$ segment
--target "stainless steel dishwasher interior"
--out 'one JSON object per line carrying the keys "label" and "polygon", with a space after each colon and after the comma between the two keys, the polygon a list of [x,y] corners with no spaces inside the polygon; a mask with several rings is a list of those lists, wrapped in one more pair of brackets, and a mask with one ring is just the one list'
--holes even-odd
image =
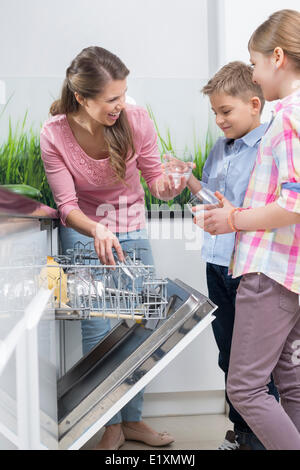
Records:
{"label": "stainless steel dishwasher interior", "polygon": [[178,280],[172,281],[168,279],[167,289],[169,304],[169,310],[166,318],[159,320],[155,329],[147,329],[144,324],[131,321],[123,321],[117,324],[103,340],[92,350],[73,366],[58,382],[58,428],[59,448],[64,449],[69,448],[89,429],[97,423],[101,427],[109,418],[105,420],[105,416],[109,410],[120,402],[132,388],[140,385],[140,389],[151,380],[151,370],[161,361],[198,325],[210,317],[216,307],[207,297]]}

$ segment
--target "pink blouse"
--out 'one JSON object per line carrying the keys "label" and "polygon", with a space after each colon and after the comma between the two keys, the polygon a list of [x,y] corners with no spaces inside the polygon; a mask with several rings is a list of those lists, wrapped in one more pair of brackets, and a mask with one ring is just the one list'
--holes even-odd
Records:
{"label": "pink blouse", "polygon": [[157,136],[153,124],[146,110],[138,106],[126,105],[128,119],[132,129],[136,153],[126,164],[125,184],[116,180],[108,158],[96,160],[88,156],[76,141],[65,115],[56,115],[45,122],[41,131],[40,142],[43,161],[47,178],[60,214],[61,222],[65,225],[68,214],[75,209],[80,209],[86,216],[107,226],[114,233],[128,232],[143,228],[145,224],[145,214],[144,191],[140,182],[140,170],[149,188],[162,174],[161,162],[157,145]]}

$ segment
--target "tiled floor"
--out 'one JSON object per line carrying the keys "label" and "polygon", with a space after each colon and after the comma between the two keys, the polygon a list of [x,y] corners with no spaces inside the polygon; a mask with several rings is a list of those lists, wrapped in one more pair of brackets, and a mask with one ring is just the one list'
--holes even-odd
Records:
{"label": "tiled floor", "polygon": [[[232,424],[225,415],[219,414],[220,415],[181,416],[177,416],[157,418],[146,418],[145,421],[151,426],[158,431],[169,431],[175,438],[175,442],[169,446],[161,449],[194,450],[215,450],[223,440],[227,430],[232,428]],[[155,449],[154,447],[150,447],[138,442],[130,441],[126,441],[120,450],[146,450]],[[100,440],[103,431],[99,431],[90,441],[83,446],[82,450],[88,450],[93,448],[96,443]]]}

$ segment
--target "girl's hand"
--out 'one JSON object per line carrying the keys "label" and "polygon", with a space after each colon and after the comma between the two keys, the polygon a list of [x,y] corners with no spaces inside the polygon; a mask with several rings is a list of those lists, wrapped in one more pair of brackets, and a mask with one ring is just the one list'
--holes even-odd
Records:
{"label": "girl's hand", "polygon": [[201,227],[205,231],[213,235],[229,233],[233,232],[232,228],[228,225],[228,218],[231,211],[234,207],[221,193],[217,192],[215,194],[220,201],[223,207],[217,208],[213,206],[206,205],[201,213],[196,215],[194,219],[194,223]]}
{"label": "girl's hand", "polygon": [[115,262],[112,250],[114,248],[120,261],[124,261],[124,255],[120,244],[118,239],[115,234],[114,234],[103,225],[98,223],[96,227],[96,232],[94,236],[94,244],[95,250],[102,264],[107,265],[115,265]]}

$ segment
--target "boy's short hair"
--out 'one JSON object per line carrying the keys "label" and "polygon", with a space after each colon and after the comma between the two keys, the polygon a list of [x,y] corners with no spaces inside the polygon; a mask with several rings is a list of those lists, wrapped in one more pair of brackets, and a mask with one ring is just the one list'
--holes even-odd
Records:
{"label": "boy's short hair", "polygon": [[208,82],[202,89],[202,93],[209,96],[215,93],[225,93],[231,96],[238,97],[247,102],[251,97],[258,96],[261,102],[261,113],[264,107],[265,101],[261,87],[252,81],[253,71],[252,67],[240,61],[233,61],[222,67]]}

